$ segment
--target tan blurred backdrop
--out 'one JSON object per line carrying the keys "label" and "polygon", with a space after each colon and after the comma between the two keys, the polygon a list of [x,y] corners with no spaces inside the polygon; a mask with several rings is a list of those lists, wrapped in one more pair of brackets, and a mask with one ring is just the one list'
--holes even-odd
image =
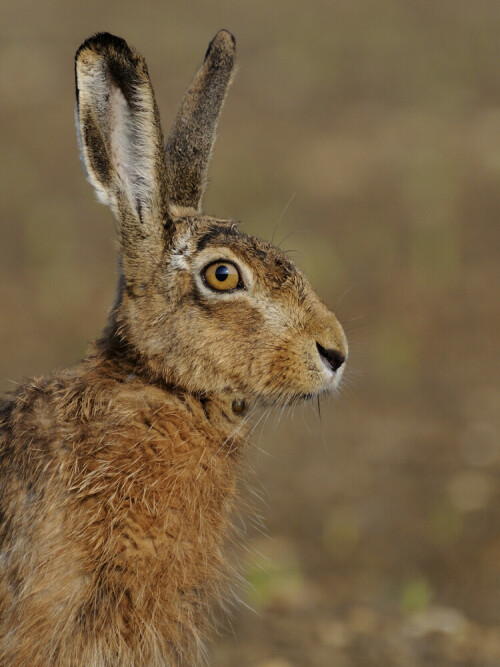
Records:
{"label": "tan blurred backdrop", "polygon": [[79,165],[73,119],[73,54],[80,43],[93,32],[107,30],[124,37],[146,56],[166,131],[184,91],[214,33],[223,26],[236,35],[240,68],[223,113],[205,208],[209,213],[242,219],[246,231],[281,243],[305,270],[321,296],[339,315],[351,342],[350,372],[338,400],[322,400],[321,419],[314,405],[275,415],[256,433],[249,454],[257,515],[265,516],[264,530],[246,515],[250,554],[240,556],[247,585],[241,595],[254,612],[241,605],[212,648],[213,665],[251,667],[453,665],[491,667],[500,665],[500,367],[499,340],[500,230],[500,3],[496,0],[378,0],[211,2],[201,0],[78,2],[3,0],[0,27],[0,387],[5,390],[24,377],[67,366],[84,355],[87,342],[100,331],[113,297],[116,274],[112,214],[97,203]]}

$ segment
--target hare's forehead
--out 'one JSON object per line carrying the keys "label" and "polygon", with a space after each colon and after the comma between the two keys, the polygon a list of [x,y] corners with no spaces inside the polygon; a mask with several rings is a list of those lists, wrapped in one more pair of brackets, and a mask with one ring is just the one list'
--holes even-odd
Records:
{"label": "hare's forehead", "polygon": [[235,229],[235,226],[224,225],[216,226],[212,226],[189,227],[183,230],[179,230],[174,238],[170,251],[173,262],[180,257],[184,262],[195,261],[201,256],[208,254],[213,250],[217,249],[219,251],[227,249],[228,253],[234,252],[243,257],[244,255],[244,247],[247,243],[244,236]]}
{"label": "hare's forehead", "polygon": [[171,251],[176,254],[183,254],[187,257],[193,255],[195,251],[198,252],[215,239],[224,240],[232,240],[241,234],[235,229],[236,225],[229,221],[220,221],[219,224],[208,223],[205,219],[195,219],[183,222],[178,226],[172,242]]}
{"label": "hare's forehead", "polygon": [[241,233],[234,224],[225,224],[221,225],[208,225],[201,228],[180,230],[173,243],[170,257],[171,265],[178,269],[196,269],[209,262],[221,259],[235,262],[240,265],[245,264],[249,271],[281,285],[292,277],[297,280],[300,276],[296,268],[280,249],[266,241]]}

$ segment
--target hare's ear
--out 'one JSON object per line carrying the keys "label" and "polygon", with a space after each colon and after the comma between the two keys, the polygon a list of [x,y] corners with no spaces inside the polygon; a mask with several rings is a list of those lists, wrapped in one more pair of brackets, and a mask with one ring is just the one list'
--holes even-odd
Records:
{"label": "hare's ear", "polygon": [[147,277],[135,275],[146,270],[145,262],[160,254],[164,223],[167,215],[164,146],[157,108],[146,65],[141,56],[127,46],[126,41],[102,32],[90,38],[77,51],[75,59],[76,94],[76,122],[83,163],[89,179],[96,191],[99,199],[111,207],[117,220],[120,234],[122,261],[127,282],[132,282],[138,278],[142,281]]}
{"label": "hare's ear", "polygon": [[206,188],[208,167],[216,135],[218,120],[230,81],[234,65],[235,39],[227,30],[220,30],[209,45],[204,61],[187,91],[177,115],[166,146],[168,200],[176,209],[200,212],[203,194]]}

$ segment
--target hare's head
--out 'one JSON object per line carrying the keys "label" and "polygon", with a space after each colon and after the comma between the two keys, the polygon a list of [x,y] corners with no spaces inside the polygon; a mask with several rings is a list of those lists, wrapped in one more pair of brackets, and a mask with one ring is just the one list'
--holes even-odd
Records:
{"label": "hare's head", "polygon": [[240,232],[235,222],[209,217],[200,211],[218,119],[233,69],[234,39],[227,31],[220,31],[210,44],[204,61],[186,93],[165,148],[152,87],[144,60],[121,39],[102,33],[87,40],[76,53],[77,127],[85,170],[100,199],[112,208],[118,224],[121,266],[120,294],[113,316],[113,335],[144,370],[167,383],[203,394],[222,394],[251,401],[282,402],[317,395],[338,386],[347,354],[346,336],[336,318],[318,298],[301,272],[275,246]]}

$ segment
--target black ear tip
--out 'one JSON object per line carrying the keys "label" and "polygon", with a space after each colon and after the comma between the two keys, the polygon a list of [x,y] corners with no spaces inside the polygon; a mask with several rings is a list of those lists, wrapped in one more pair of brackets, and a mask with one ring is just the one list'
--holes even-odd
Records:
{"label": "black ear tip", "polygon": [[103,32],[95,34],[86,40],[78,49],[74,58],[78,60],[83,51],[93,51],[94,53],[113,52],[126,55],[129,55],[131,51],[125,40],[121,38],[106,32]]}
{"label": "black ear tip", "polygon": [[221,29],[212,40],[209,45],[205,57],[205,61],[209,58],[216,60],[222,59],[225,56],[231,58],[234,56],[236,40],[232,33],[225,29]]}
{"label": "black ear tip", "polygon": [[234,48],[236,43],[235,37],[234,36],[229,30],[225,29],[221,29],[216,35],[214,38],[214,40],[220,39],[223,40],[229,44]]}

